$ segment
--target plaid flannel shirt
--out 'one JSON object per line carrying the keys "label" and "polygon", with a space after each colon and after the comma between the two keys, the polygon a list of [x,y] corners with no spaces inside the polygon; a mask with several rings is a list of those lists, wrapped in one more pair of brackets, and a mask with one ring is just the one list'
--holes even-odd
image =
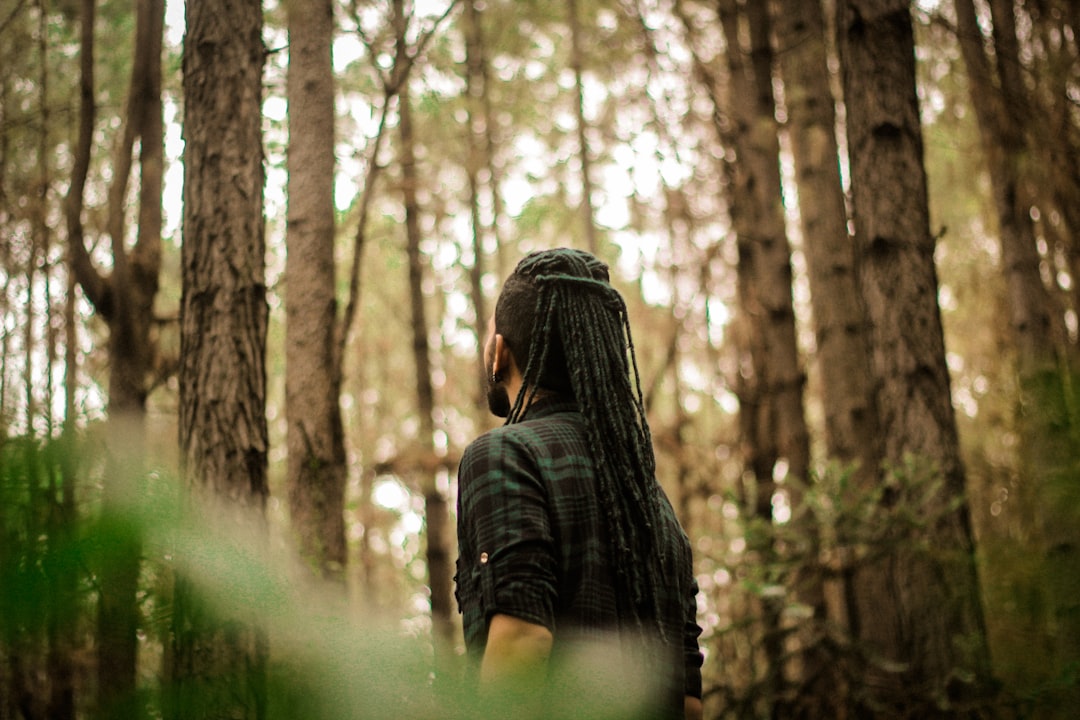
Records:
{"label": "plaid flannel shirt", "polygon": [[[494,614],[505,614],[547,627],[554,635],[553,657],[558,655],[561,642],[608,638],[622,627],[613,573],[608,557],[607,517],[598,495],[597,482],[582,417],[573,403],[547,398],[531,405],[523,421],[492,430],[474,441],[464,453],[459,470],[457,596],[468,653],[477,661],[483,656],[489,621]],[[669,543],[670,581],[661,588],[663,621],[667,637],[679,639],[659,656],[653,656],[649,672],[665,676],[668,693],[681,716],[683,695],[701,696],[700,655],[697,638],[701,631],[696,621],[696,588],[689,543],[669,503],[663,499],[665,526],[659,529],[663,542]]]}

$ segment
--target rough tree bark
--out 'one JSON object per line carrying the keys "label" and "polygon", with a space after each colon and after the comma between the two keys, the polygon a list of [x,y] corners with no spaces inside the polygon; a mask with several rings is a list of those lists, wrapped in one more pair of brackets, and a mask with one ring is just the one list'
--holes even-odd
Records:
{"label": "rough tree bark", "polygon": [[[798,484],[806,481],[809,469],[809,441],[803,407],[804,376],[797,347],[792,293],[791,250],[787,237],[783,212],[783,195],[779,162],[779,141],[772,85],[772,53],[769,42],[769,26],[765,3],[751,3],[741,8],[735,0],[720,0],[717,5],[725,40],[730,86],[728,106],[733,123],[731,141],[736,160],[729,165],[734,182],[731,211],[739,249],[740,309],[749,338],[748,351],[752,373],[746,380],[740,396],[740,428],[755,486],[748,496],[754,518],[771,526],[777,464],[786,460],[793,504],[799,504]],[[783,635],[780,628],[780,605],[775,600],[763,599],[766,615],[765,646],[770,665],[770,700],[780,702],[783,673]],[[757,549],[765,560],[773,556],[773,548],[763,545]],[[819,596],[812,598],[815,613],[823,612]],[[743,44],[742,28],[746,28],[749,46]]]}
{"label": "rough tree bark", "polygon": [[[258,0],[189,0],[186,6],[187,33],[184,42],[183,67],[185,155],[182,273],[179,436],[182,462],[189,489],[198,498],[216,504],[230,524],[241,520],[253,527],[250,542],[263,542],[260,530],[267,495],[266,352],[267,317],[261,128],[262,73],[266,51],[262,39],[262,3]],[[166,705],[166,718],[265,718],[267,644],[263,632],[237,609],[225,616],[211,615],[194,594],[189,580],[182,576],[177,580],[169,661],[172,683]]]}
{"label": "rough tree bark", "polygon": [[[746,163],[748,189],[755,202],[756,224],[746,233],[753,244],[759,292],[756,321],[762,326],[766,372],[764,388],[772,408],[771,431],[777,436],[779,456],[787,461],[788,475],[801,481],[807,479],[809,464],[809,441],[803,406],[804,373],[801,366],[797,344],[792,293],[791,251],[784,220],[778,129],[775,114],[769,20],[765,3],[748,3],[744,10],[750,37],[749,66],[744,66],[753,104],[749,124],[739,133],[736,150],[741,163]],[[725,29],[729,43],[735,42],[731,24],[727,22]],[[727,6],[727,0],[722,0],[721,7]]]}
{"label": "rough tree bark", "polygon": [[340,400],[342,373],[335,343],[337,314],[334,249],[335,223],[333,206],[335,93],[331,56],[334,22],[332,1],[304,2],[292,0],[286,4],[289,29],[289,60],[287,91],[289,108],[287,261],[286,266],[286,399],[288,464],[287,481],[292,530],[298,539],[301,556],[318,576],[343,583],[347,558],[344,519],[346,463]]}
{"label": "rough tree bark", "polygon": [[[874,481],[880,458],[876,413],[871,403],[868,327],[856,280],[854,241],[847,230],[847,215],[839,167],[834,98],[830,87],[824,15],[819,0],[778,0],[773,4],[777,50],[797,185],[803,252],[807,262],[816,345],[815,355],[821,386],[820,399],[824,409],[826,450],[829,459],[856,466],[855,475],[861,488]],[[796,701],[807,716],[838,716],[844,704],[843,682],[838,665],[822,656],[822,648],[813,644],[809,654],[816,660],[804,668],[804,688]],[[826,620],[841,628],[847,625],[844,582],[810,570],[804,580],[818,623],[812,643],[818,643]]]}
{"label": "rough tree bark", "polygon": [[[898,473],[884,479],[883,506],[906,501],[926,524],[864,559],[854,572],[851,629],[866,654],[862,709],[869,716],[884,713],[930,717],[950,716],[950,707],[985,701],[989,682],[988,656],[957,435],[937,296],[934,239],[930,232],[926,180],[915,78],[914,38],[908,3],[901,0],[841,0],[837,6],[837,30],[842,63],[856,241],[861,255],[860,286],[871,324],[872,364],[884,458]],[[939,485],[924,479],[920,488],[909,486],[921,471],[941,480]]]}
{"label": "rough tree bark", "polygon": [[829,79],[824,18],[819,0],[776,0],[775,29],[799,200],[799,210],[803,239],[803,252],[807,260],[816,344],[816,360],[821,378],[827,455],[845,462],[858,462],[872,478],[878,461],[876,413],[870,405],[868,326],[856,279],[856,255],[854,241],[847,229],[847,215],[838,159],[835,107]]}

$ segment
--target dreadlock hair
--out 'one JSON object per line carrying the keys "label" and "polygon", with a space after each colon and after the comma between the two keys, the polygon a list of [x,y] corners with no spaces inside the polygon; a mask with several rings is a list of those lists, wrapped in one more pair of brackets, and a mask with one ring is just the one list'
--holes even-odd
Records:
{"label": "dreadlock hair", "polygon": [[663,583],[661,570],[668,565],[668,544],[659,541],[661,496],[655,476],[655,459],[625,303],[618,291],[610,284],[607,266],[592,255],[578,250],[562,248],[532,253],[523,258],[506,281],[495,306],[495,327],[522,370],[523,384],[507,419],[507,424],[519,422],[540,390],[572,396],[582,414],[597,476],[601,505],[609,514],[609,552],[614,567],[619,599],[640,631],[650,619],[666,641],[657,588]]}

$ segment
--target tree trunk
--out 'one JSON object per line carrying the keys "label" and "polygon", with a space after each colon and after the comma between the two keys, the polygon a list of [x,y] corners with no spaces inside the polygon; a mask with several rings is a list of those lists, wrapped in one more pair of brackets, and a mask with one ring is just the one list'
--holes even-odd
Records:
{"label": "tree trunk", "polygon": [[[40,252],[44,302],[43,307],[42,338],[45,344],[44,363],[42,375],[42,414],[44,437],[51,439],[53,433],[52,372],[55,353],[55,336],[52,331],[51,260],[52,232],[48,216],[49,190],[52,181],[49,158],[50,109],[49,101],[48,24],[47,0],[38,0],[38,24],[37,33],[39,66],[38,85],[40,129],[38,133],[37,168],[39,173],[38,194],[34,217],[35,246]],[[32,332],[32,323],[27,322],[28,333]]]}
{"label": "tree trunk", "polygon": [[[1061,369],[1069,352],[1067,340],[1054,330],[1059,323],[1052,296],[1042,279],[1040,258],[1031,211],[1032,163],[1039,152],[1032,146],[1044,144],[1043,136],[1031,144],[1024,130],[1034,131],[1026,109],[1034,103],[1020,76],[1021,67],[1012,2],[991,1],[993,56],[988,58],[972,0],[956,0],[957,32],[968,73],[970,98],[977,115],[997,213],[1003,270],[1007,281],[1010,321],[1016,346],[1020,396],[1016,421],[1020,438],[1020,470],[1024,477],[1018,488],[1023,506],[1046,508],[1034,527],[1027,527],[1024,536],[1036,541],[1022,550],[1044,559],[1043,576],[1050,580],[1045,587],[1032,588],[1031,593],[1047,592],[1043,600],[1050,612],[1031,619],[1042,628],[1032,638],[1045,660],[1045,681],[1050,681],[1065,667],[1080,660],[1080,625],[1077,596],[1080,584],[1080,535],[1076,530],[1075,493],[1061,495],[1061,488],[1070,486],[1077,458],[1073,413],[1070,409],[1075,397],[1072,380]],[[1068,192],[1069,181],[1055,182],[1056,193]],[[1045,198],[1044,208],[1052,208],[1057,198]],[[1048,158],[1046,164],[1051,169],[1061,160]]]}
{"label": "tree trunk", "polygon": [[343,583],[346,558],[344,503],[346,473],[344,437],[340,407],[341,367],[335,344],[337,316],[334,251],[335,231],[333,199],[334,161],[334,83],[331,56],[334,22],[331,0],[311,3],[292,0],[286,4],[289,27],[289,61],[287,89],[289,108],[287,259],[286,264],[286,398],[288,461],[288,494],[293,532],[298,538],[301,555],[317,575]]}
{"label": "tree trunk", "polygon": [[[802,393],[805,382],[797,348],[791,286],[790,250],[783,217],[778,131],[772,87],[772,56],[765,3],[750,3],[742,10],[734,0],[719,0],[718,9],[725,40],[730,82],[730,105],[734,128],[732,140],[736,158],[732,166],[735,183],[731,209],[739,247],[740,304],[749,337],[749,362],[753,370],[743,391],[750,401],[739,412],[744,441],[756,486],[751,495],[753,516],[768,527],[773,521],[773,496],[778,462],[787,463],[787,476],[797,481],[786,485],[795,505],[799,500],[798,483],[805,482],[809,468],[809,440],[804,418]],[[770,702],[781,703],[783,636],[780,626],[780,603],[765,597],[765,645],[772,687],[766,692]],[[775,558],[775,548],[762,543],[757,549],[765,562]],[[745,50],[741,41],[740,14],[749,33],[750,47]],[[813,598],[816,613],[820,612],[820,597]]]}
{"label": "tree trunk", "polygon": [[[874,480],[879,461],[876,413],[871,404],[868,329],[856,278],[854,242],[847,229],[847,216],[838,162],[834,102],[830,86],[823,12],[819,0],[780,0],[775,3],[775,28],[791,145],[798,190],[800,220],[810,288],[824,419],[827,457],[845,464],[857,464],[856,475],[862,488]],[[797,701],[801,710],[809,717],[839,716],[845,703],[845,686],[837,664],[822,656],[815,648],[804,671],[804,689]],[[844,583],[822,577],[818,570],[805,570],[802,583],[819,624],[810,641],[816,649],[824,622],[847,627]],[[818,567],[816,545],[812,542],[814,567]],[[816,536],[815,528],[808,528],[810,538]]]}
{"label": "tree trunk", "polygon": [[[423,284],[424,257],[421,253],[420,209],[417,197],[418,182],[409,90],[407,82],[401,89],[399,99],[400,158],[409,272],[409,282],[413,353],[416,367],[417,393],[417,407],[420,423],[418,442],[422,458],[434,458],[434,397]],[[452,661],[453,645],[453,551],[451,543],[448,501],[436,482],[434,464],[422,462],[427,468],[421,467],[421,487],[425,503],[426,537],[426,555],[431,596],[431,612],[437,669],[446,670]],[[398,57],[403,58],[406,53],[404,4],[402,0],[394,0]]]}
{"label": "tree trunk", "polygon": [[[1022,4],[1021,17],[1033,25],[1032,34],[1039,37],[1029,43],[1043,51],[1033,53],[1035,67],[1028,76],[1036,78],[1036,89],[1026,95],[1034,100],[1024,117],[1031,121],[1027,136],[1034,155],[1032,161],[1040,171],[1034,190],[1042,210],[1041,221],[1048,235],[1055,234],[1061,238],[1059,245],[1069,257],[1072,278],[1071,301],[1073,311],[1080,313],[1080,226],[1080,124],[1075,115],[1076,101],[1070,94],[1080,68],[1080,3],[1070,2]],[[1071,344],[1069,360],[1073,372],[1080,372],[1080,349],[1075,341]],[[1028,70],[1017,57],[1014,62],[1024,71]],[[1000,14],[999,2],[990,6]]]}
{"label": "tree trunk", "polygon": [[[250,540],[262,542],[258,529],[267,499],[266,349],[267,319],[261,128],[262,75],[265,53],[262,37],[262,5],[258,0],[239,2],[191,0],[187,4],[183,67],[185,156],[182,274],[179,436],[182,462],[189,486],[198,496],[216,500],[229,518],[241,517],[256,528]],[[165,714],[167,718],[265,718],[267,649],[264,634],[237,610],[229,617],[212,617],[202,610],[187,579],[179,578],[174,602],[170,660],[173,683]]]}
{"label": "tree trunk", "polygon": [[825,421],[826,448],[829,456],[845,462],[860,462],[863,472],[874,477],[879,456],[875,411],[870,405],[868,324],[856,280],[854,239],[848,234],[846,210],[838,160],[835,108],[829,81],[824,18],[819,0],[778,0],[775,25],[793,159],[799,197],[799,212],[810,285],[816,346],[816,362],[820,373]]}
{"label": "tree trunk", "polygon": [[[424,258],[420,250],[419,205],[417,199],[417,178],[409,92],[406,86],[399,97],[402,179],[405,205],[413,352],[416,368],[418,414],[420,419],[419,446],[422,458],[434,458],[434,394],[431,377],[431,366],[423,284]],[[434,463],[421,463],[431,468],[420,467],[421,487],[425,503],[426,537],[426,555],[431,593],[431,609],[436,657],[441,667],[451,659],[453,640],[452,552],[448,503],[444,493],[436,483]]]}
{"label": "tree trunk", "polygon": [[938,292],[915,82],[914,39],[908,3],[898,0],[841,0],[837,7],[837,29],[842,62],[856,239],[862,260],[860,286],[871,324],[872,365],[885,461],[891,466],[882,497],[883,508],[903,503],[924,522],[920,528],[893,528],[889,543],[866,557],[854,571],[851,630],[867,654],[862,712],[929,717],[952,716],[945,704],[984,703],[989,685],[988,657],[957,436],[937,296]]}
{"label": "tree trunk", "polygon": [[[76,286],[74,276],[68,272],[63,317],[65,343],[64,356],[64,408],[61,457],[61,485],[59,497],[54,499],[54,511],[60,546],[66,549],[74,539],[72,532],[78,517],[75,501],[76,405],[75,398],[78,372],[77,327],[75,318]],[[52,591],[53,598],[50,637],[49,675],[52,680],[49,716],[60,720],[75,718],[75,676],[74,653],[77,643],[77,629],[70,619],[78,613],[78,586],[79,574],[70,568],[63,568]]]}
{"label": "tree trunk", "polygon": [[141,545],[130,520],[138,505],[138,484],[145,460],[145,409],[155,349],[150,334],[160,264],[161,186],[163,171],[163,133],[161,95],[161,64],[164,6],[163,0],[141,0],[136,6],[136,48],[129,94],[126,138],[118,152],[127,159],[110,190],[110,217],[122,219],[133,137],[140,137],[139,200],[137,241],[130,253],[124,249],[125,230],[122,221],[110,222],[114,265],[110,282],[114,304],[109,326],[109,464],[104,496],[104,513],[120,520],[116,545],[101,570],[98,660],[100,711],[133,718],[137,712],[135,693],[139,612],[136,600],[140,567]]}
{"label": "tree trunk", "polygon": [[[727,40],[725,56],[728,73],[725,83],[695,51],[693,57],[694,71],[711,101],[713,126],[717,134],[720,161],[725,177],[725,199],[737,248],[736,277],[737,311],[731,332],[738,357],[733,389],[739,400],[738,424],[740,449],[745,470],[737,487],[742,515],[750,522],[761,522],[767,529],[772,523],[771,500],[775,487],[771,471],[779,457],[775,434],[768,431],[771,409],[765,399],[764,382],[766,377],[763,329],[755,319],[760,313],[760,280],[752,235],[758,210],[749,178],[750,162],[740,162],[747,151],[745,134],[754,119],[752,85],[744,67],[744,54],[738,38],[738,8],[734,2],[723,0],[717,4],[721,28]],[[745,600],[755,606],[751,612],[760,619],[761,635],[753,638],[754,656],[760,644],[764,669],[755,672],[752,703],[759,702],[773,716],[783,683],[782,664],[783,643],[780,632],[780,603],[773,599],[748,596]],[[771,533],[764,531],[755,534],[755,542],[748,549],[757,564],[764,568],[775,565]],[[674,8],[691,39],[697,33],[696,25],[679,2]]]}
{"label": "tree trunk", "polygon": [[758,261],[755,265],[760,278],[759,312],[765,343],[766,388],[773,411],[780,456],[788,463],[787,476],[805,482],[809,468],[809,441],[803,406],[804,373],[801,367],[796,337],[792,290],[791,249],[787,236],[784,219],[778,127],[775,117],[772,68],[773,62],[767,4],[760,2],[745,5],[751,40],[749,75],[755,101],[752,124],[744,138],[745,146],[741,158],[752,166],[749,179],[759,215],[759,224],[754,228],[752,236]]}
{"label": "tree trunk", "polygon": [[[973,0],[955,0],[958,38],[968,72],[969,90],[978,121],[992,188],[999,229],[1002,259],[1008,290],[1010,321],[1018,351],[1021,374],[1056,365],[1057,354],[1052,331],[1052,301],[1040,274],[1041,259],[1037,250],[1034,228],[1030,213],[1031,199],[1024,189],[1023,165],[1030,155],[1016,114],[1008,109],[1011,104],[1023,102],[1023,97],[1006,93],[1006,85],[1017,83],[1013,70],[1005,71],[1012,63],[1003,61],[996,65],[998,81],[994,81],[995,71],[985,53]],[[1003,40],[1002,30],[995,28],[995,41]]]}
{"label": "tree trunk", "polygon": [[[75,716],[75,678],[73,657],[76,633],[71,618],[77,617],[78,575],[71,566],[54,561],[48,564],[47,640],[46,673],[49,680],[48,717],[54,720],[72,720]],[[51,552],[60,557],[72,546],[75,530],[73,435],[73,388],[65,387],[65,413],[59,458],[55,460],[58,472],[50,468],[48,495],[47,533]],[[50,182],[48,157],[50,118],[48,107],[48,81],[47,2],[40,0],[39,33],[41,71],[39,85],[42,101],[42,130],[39,148],[39,166],[43,174],[41,197],[42,221],[44,227]],[[52,379],[58,334],[53,332],[50,278],[52,273],[51,250],[51,230],[43,227],[43,246],[47,345],[45,379],[46,436],[51,442],[53,434],[53,404]],[[74,282],[70,272],[68,277],[64,319],[69,358],[74,369]]]}
{"label": "tree trunk", "polygon": [[[482,167],[491,170],[490,159],[487,155],[483,141],[492,131],[484,111],[487,91],[484,45],[481,22],[481,11],[475,0],[465,2],[466,86],[468,121],[466,127],[467,147],[466,170],[468,176],[473,243],[473,263],[469,270],[470,289],[474,310],[474,328],[478,348],[483,346],[489,314],[482,284],[484,269],[484,240],[487,233],[482,219],[479,174]],[[482,363],[478,363],[478,380],[475,393],[475,402],[479,412],[486,412],[486,373]]]}
{"label": "tree trunk", "polygon": [[[755,108],[752,132],[748,136],[746,159],[751,160],[753,185],[760,221],[755,229],[759,274],[762,334],[765,339],[763,365],[767,369],[766,382],[780,458],[787,462],[785,489],[806,546],[812,557],[818,535],[813,515],[805,511],[802,488],[810,476],[810,440],[802,396],[807,380],[800,363],[792,290],[792,254],[784,221],[784,200],[780,169],[780,140],[773,93],[771,29],[767,2],[747,2],[744,10],[750,35],[750,77],[754,87]],[[818,626],[808,624],[789,639],[784,655],[798,652],[786,669],[800,688],[795,706],[785,697],[779,707],[781,714],[830,715],[834,681],[824,676],[830,664],[822,654],[820,640],[825,620],[825,601],[820,574],[804,568],[786,580],[794,599],[810,608]]]}
{"label": "tree trunk", "polygon": [[570,63],[575,79],[575,111],[579,156],[581,168],[581,203],[580,210],[586,242],[586,249],[595,256],[598,252],[598,243],[592,194],[591,161],[587,135],[588,127],[584,112],[583,54],[581,43],[581,24],[577,0],[567,0],[568,23],[571,37],[571,48]]}
{"label": "tree trunk", "polygon": [[[93,30],[95,7],[93,0],[83,0],[81,7],[80,118],[73,169],[65,209],[71,270],[86,295],[109,326],[109,394],[108,459],[103,504],[103,515],[116,521],[117,537],[101,567],[97,646],[99,713],[127,716],[134,711],[138,614],[135,596],[138,582],[140,549],[131,521],[137,498],[135,485],[142,463],[145,403],[157,351],[150,332],[161,260],[161,191],[163,171],[163,130],[161,96],[161,63],[164,10],[163,0],[140,0],[136,5],[136,32],[133,64],[122,135],[114,160],[108,207],[108,231],[112,241],[112,275],[106,279],[94,266],[84,245],[82,222],[83,195],[92,150],[94,121]],[[133,144],[138,137],[140,145],[138,229],[134,248],[126,250],[126,202]]]}
{"label": "tree trunk", "polygon": [[36,304],[34,294],[37,278],[37,270],[39,250],[39,238],[36,233],[32,233],[29,238],[28,256],[25,269],[26,289],[23,335],[23,387],[26,406],[25,415],[25,433],[28,438],[35,434],[34,421],[37,411],[35,391],[36,384],[33,371],[37,354],[34,332]]}
{"label": "tree trunk", "polygon": [[[492,105],[490,73],[490,64],[487,59],[487,44],[483,31],[483,15],[478,10],[476,18],[476,41],[475,46],[478,51],[478,67],[482,90],[480,95],[484,128],[483,157],[483,166],[487,168],[489,177],[488,182],[492,212],[490,227],[495,249],[495,271],[498,278],[505,277],[508,271],[506,255],[501,230],[501,219],[504,215],[502,191],[500,191],[501,165],[496,162],[498,143],[499,118]],[[477,0],[469,0],[475,5]]]}

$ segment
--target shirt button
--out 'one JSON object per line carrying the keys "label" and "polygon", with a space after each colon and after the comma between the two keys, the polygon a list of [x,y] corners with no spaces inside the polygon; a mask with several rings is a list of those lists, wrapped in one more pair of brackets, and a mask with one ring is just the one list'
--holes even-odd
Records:
{"label": "shirt button", "polygon": [[489,558],[488,553],[484,552],[480,554],[480,564],[485,564],[487,563]]}

